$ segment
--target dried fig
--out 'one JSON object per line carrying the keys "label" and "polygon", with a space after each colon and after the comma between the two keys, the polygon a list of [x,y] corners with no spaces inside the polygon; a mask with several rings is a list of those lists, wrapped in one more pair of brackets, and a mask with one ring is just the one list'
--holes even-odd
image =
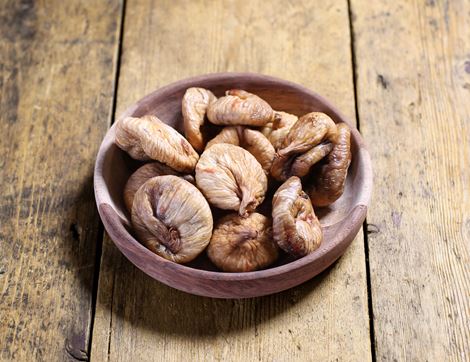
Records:
{"label": "dried fig", "polygon": [[[337,128],[332,119],[325,114],[320,112],[312,112],[303,116],[293,125],[284,139],[281,148],[277,150],[271,169],[271,173],[274,178],[282,181],[293,175],[298,176],[302,176],[308,172],[315,162],[325,155],[329,147],[324,144],[335,143],[337,136]],[[310,153],[306,155],[296,164],[296,158],[310,151]]]}
{"label": "dried fig", "polygon": [[317,249],[321,244],[323,237],[321,226],[315,214],[310,200],[306,193],[302,191],[302,185],[300,180],[297,176],[292,176],[280,186],[274,195],[272,204],[273,230],[273,238],[282,249],[288,253],[296,257],[301,257],[306,255]]}
{"label": "dried fig", "polygon": [[241,216],[246,217],[249,213],[253,212],[256,208],[264,199],[267,188],[267,177],[258,161],[247,151],[240,147],[229,144],[215,144],[203,152],[196,167],[196,181],[197,185],[211,204],[222,209],[231,210],[237,210]]}
{"label": "dried fig", "polygon": [[243,135],[244,135],[243,139],[242,146],[256,158],[263,168],[268,175],[275,155],[275,149],[266,137],[260,132],[256,130],[245,128]]}
{"label": "dried fig", "polygon": [[194,147],[195,150],[202,152],[204,148],[205,144],[203,133],[201,132],[201,128],[203,125],[208,105],[212,102],[216,100],[216,98],[212,92],[203,88],[192,87],[186,90],[182,102],[182,112],[184,123],[184,129],[185,135],[190,144]]}
{"label": "dried fig", "polygon": [[226,92],[226,96],[220,98],[210,104],[207,111],[207,115],[210,122],[219,125],[240,125],[263,126],[268,122],[272,121],[274,116],[274,112],[269,104],[259,97],[243,90],[234,89]]}
{"label": "dried fig", "polygon": [[314,206],[326,206],[334,202],[343,194],[349,165],[351,161],[350,140],[350,128],[344,123],[337,124],[338,132],[337,142],[327,157],[313,168],[312,173],[311,182],[306,191]]}
{"label": "dried fig", "polygon": [[206,148],[207,149],[212,146],[216,144],[224,144],[222,143],[230,144],[238,146],[240,145],[240,140],[239,131],[238,127],[224,127],[219,134],[218,134],[211,140],[207,143]]}
{"label": "dried fig", "polygon": [[310,150],[294,159],[291,166],[291,174],[295,175],[299,177],[303,177],[309,173],[311,167],[330,153],[334,147],[333,143],[328,142],[326,143],[322,143],[311,149]]}
{"label": "dried fig", "polygon": [[177,171],[186,172],[192,172],[198,160],[198,154],[192,147],[185,138],[174,129],[161,121],[155,116],[147,115],[140,118],[127,117],[118,121],[116,125],[116,130],[115,143],[132,157],[138,160],[155,160],[165,164]]}
{"label": "dried fig", "polygon": [[254,156],[264,169],[266,174],[268,175],[274,158],[275,152],[274,148],[267,138],[259,131],[239,126],[236,127],[226,127],[213,139],[207,144],[207,148],[208,148],[215,144],[224,143],[232,144],[244,148]]}
{"label": "dried fig", "polygon": [[[269,121],[271,122],[265,123],[267,124],[260,128],[260,132],[267,138],[269,139],[270,133],[271,135],[273,125],[273,121]],[[275,112],[275,118],[276,116],[277,112],[276,114]]]}
{"label": "dried fig", "polygon": [[218,223],[214,229],[212,237],[207,250],[210,260],[219,268],[224,271],[231,272],[247,272],[252,271],[266,267],[276,261],[278,254],[278,248],[272,238],[272,228],[270,219],[256,212],[243,219],[239,214],[230,214],[222,218]]}
{"label": "dried fig", "polygon": [[124,188],[124,201],[127,209],[131,212],[134,198],[136,192],[145,182],[151,178],[158,176],[167,175],[171,175],[180,176],[186,180],[194,184],[194,180],[193,176],[189,175],[185,175],[180,173],[165,165],[158,162],[152,162],[142,166],[133,173],[129,178]]}
{"label": "dried fig", "polygon": [[213,222],[211,211],[205,198],[197,188],[187,181],[172,175],[155,177],[145,182],[136,193],[132,209],[132,223],[138,239],[152,251],[166,259],[179,263],[189,262],[202,252],[209,242],[212,234]]}
{"label": "dried fig", "polygon": [[293,124],[297,122],[298,118],[297,116],[285,112],[277,111],[276,110],[274,120],[261,129],[261,131],[268,139],[276,150],[281,148],[283,140],[284,140]]}

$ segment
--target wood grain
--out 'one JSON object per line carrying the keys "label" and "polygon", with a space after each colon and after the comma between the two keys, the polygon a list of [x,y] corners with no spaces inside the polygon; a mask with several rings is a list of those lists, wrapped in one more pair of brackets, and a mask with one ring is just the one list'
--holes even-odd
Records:
{"label": "wood grain", "polygon": [[0,143],[0,308],[0,360],[37,361],[87,360],[90,331],[92,300],[91,292],[95,262],[95,252],[99,226],[92,190],[93,165],[96,152],[109,123],[113,96],[113,85],[121,10],[119,2],[76,2],[50,1],[44,2],[22,1],[1,1],[0,8],[0,120],[2,128]]}
{"label": "wood grain", "polygon": [[[371,355],[369,337],[363,241],[359,236],[338,263],[315,279],[289,291],[271,296],[244,300],[217,300],[189,295],[162,285],[135,268],[118,252],[109,239],[105,238],[91,357],[97,360],[241,360],[369,360]],[[330,1],[312,3],[308,1],[284,2],[238,1],[158,1],[140,0],[127,3],[123,48],[118,94],[118,114],[142,96],[160,86],[196,74],[221,71],[252,71],[275,75],[301,83],[328,97],[351,119],[355,119],[347,3]]]}
{"label": "wood grain", "polygon": [[446,1],[414,1],[376,2],[352,0],[358,74],[358,101],[361,129],[369,143],[371,155],[375,168],[375,195],[368,215],[370,263],[377,360],[470,361],[470,93],[470,3],[464,0]]}

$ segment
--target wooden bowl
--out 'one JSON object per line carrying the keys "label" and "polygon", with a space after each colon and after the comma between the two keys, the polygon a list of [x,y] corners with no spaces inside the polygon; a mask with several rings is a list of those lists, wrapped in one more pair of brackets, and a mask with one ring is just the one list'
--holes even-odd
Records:
{"label": "wooden bowl", "polygon": [[365,218],[372,187],[372,175],[370,157],[360,134],[333,105],[312,91],[302,86],[283,80],[258,74],[242,73],[221,73],[200,76],[179,81],[156,90],[127,109],[121,117],[151,114],[157,115],[161,120],[181,131],[182,125],[181,101],[186,88],[197,86],[209,89],[217,96],[222,96],[227,89],[240,88],[258,95],[264,99],[275,109],[299,115],[314,111],[326,112],[335,122],[347,122],[351,127],[352,162],[349,169],[344,195],[329,207],[316,210],[324,230],[324,242],[316,251],[298,260],[290,260],[286,257],[281,258],[276,265],[268,269],[253,272],[239,273],[218,272],[209,261],[205,253],[189,265],[181,265],[166,260],[150,251],[133,237],[130,225],[130,217],[125,208],[122,195],[124,186],[129,176],[140,165],[113,143],[115,134],[114,126],[109,129],[100,147],[95,167],[94,184],[95,194],[98,210],[106,230],[116,245],[127,258],[140,269],[157,280],[175,288],[198,295],[222,298],[239,298],[261,296],[285,290],[305,282],[325,269],[341,256],[358,232]]}

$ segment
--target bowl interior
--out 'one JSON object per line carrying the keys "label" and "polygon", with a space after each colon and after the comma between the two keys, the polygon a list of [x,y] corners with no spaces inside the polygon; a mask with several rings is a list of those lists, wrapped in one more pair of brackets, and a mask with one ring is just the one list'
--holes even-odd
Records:
{"label": "bowl interior", "polygon": [[[288,112],[300,116],[311,111],[320,111],[326,113],[337,123],[347,121],[334,107],[321,97],[307,89],[286,81],[249,75],[239,76],[232,74],[228,74],[223,76],[213,77],[208,76],[181,81],[160,89],[150,94],[128,109],[121,117],[132,116],[138,117],[148,114],[153,114],[182,133],[182,122],[181,103],[183,95],[186,89],[193,86],[197,86],[209,89],[217,96],[222,96],[226,90],[236,88],[243,89],[258,95],[269,103],[276,110]],[[341,198],[328,207],[315,209],[324,230],[324,240],[320,249],[331,247],[330,243],[336,242],[335,237],[342,228],[352,228],[349,224],[349,218],[353,209],[358,205],[367,205],[370,192],[367,182],[371,172],[365,159],[368,155],[361,138],[355,127],[349,123],[352,129],[351,140],[352,161],[348,173],[345,190]],[[134,160],[113,144],[114,134],[114,127],[110,128],[99,151],[103,154],[103,160],[98,168],[99,177],[95,183],[101,191],[96,195],[98,204],[103,203],[109,204],[119,216],[126,229],[132,234],[130,226],[130,216],[126,210],[122,195],[125,184],[129,176],[143,163]],[[213,271],[217,270],[204,253],[199,257],[186,266],[192,268]],[[272,268],[288,263],[292,261],[287,255],[283,255]],[[215,220],[225,212],[213,208]],[[271,201],[272,193],[266,197],[266,204]]]}

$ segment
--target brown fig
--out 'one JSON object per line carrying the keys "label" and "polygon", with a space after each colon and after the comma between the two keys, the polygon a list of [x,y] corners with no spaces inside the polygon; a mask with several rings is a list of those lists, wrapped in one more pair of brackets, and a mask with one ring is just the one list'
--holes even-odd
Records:
{"label": "brown fig", "polygon": [[[325,114],[320,112],[313,112],[303,116],[293,125],[284,139],[281,148],[277,150],[271,169],[271,174],[275,179],[283,181],[293,175],[302,177],[308,172],[315,162],[326,155],[329,148],[328,144],[335,144],[337,136],[337,128],[332,119]],[[296,159],[309,151],[311,152],[299,160],[300,164],[296,164]]]}
{"label": "brown fig", "polygon": [[231,272],[248,272],[264,268],[276,261],[278,254],[278,247],[272,238],[272,228],[270,219],[258,213],[252,213],[248,217],[244,218],[236,214],[230,214],[222,218],[218,223],[214,229],[212,237],[207,250],[210,260],[219,268],[224,271]]}
{"label": "brown fig", "polygon": [[323,236],[322,228],[315,214],[310,200],[306,193],[302,191],[302,185],[300,180],[297,176],[292,176],[280,186],[274,195],[272,203],[273,233],[273,238],[282,249],[294,257],[302,257],[312,252],[318,248],[322,242]]}
{"label": "brown fig", "polygon": [[310,179],[309,186],[305,189],[311,200],[313,205],[318,206],[326,206],[334,202],[343,194],[348,170],[351,161],[350,138],[350,128],[344,123],[337,124],[338,132],[338,139],[332,150],[324,160],[318,164],[314,166]]}
{"label": "brown fig", "polygon": [[173,175],[155,177],[145,182],[139,189],[135,195],[132,210],[132,224],[139,240],[153,252],[169,260],[179,263],[185,263],[192,260],[203,251],[208,244],[212,235],[213,221],[210,208],[205,198],[195,186],[185,180]]}

